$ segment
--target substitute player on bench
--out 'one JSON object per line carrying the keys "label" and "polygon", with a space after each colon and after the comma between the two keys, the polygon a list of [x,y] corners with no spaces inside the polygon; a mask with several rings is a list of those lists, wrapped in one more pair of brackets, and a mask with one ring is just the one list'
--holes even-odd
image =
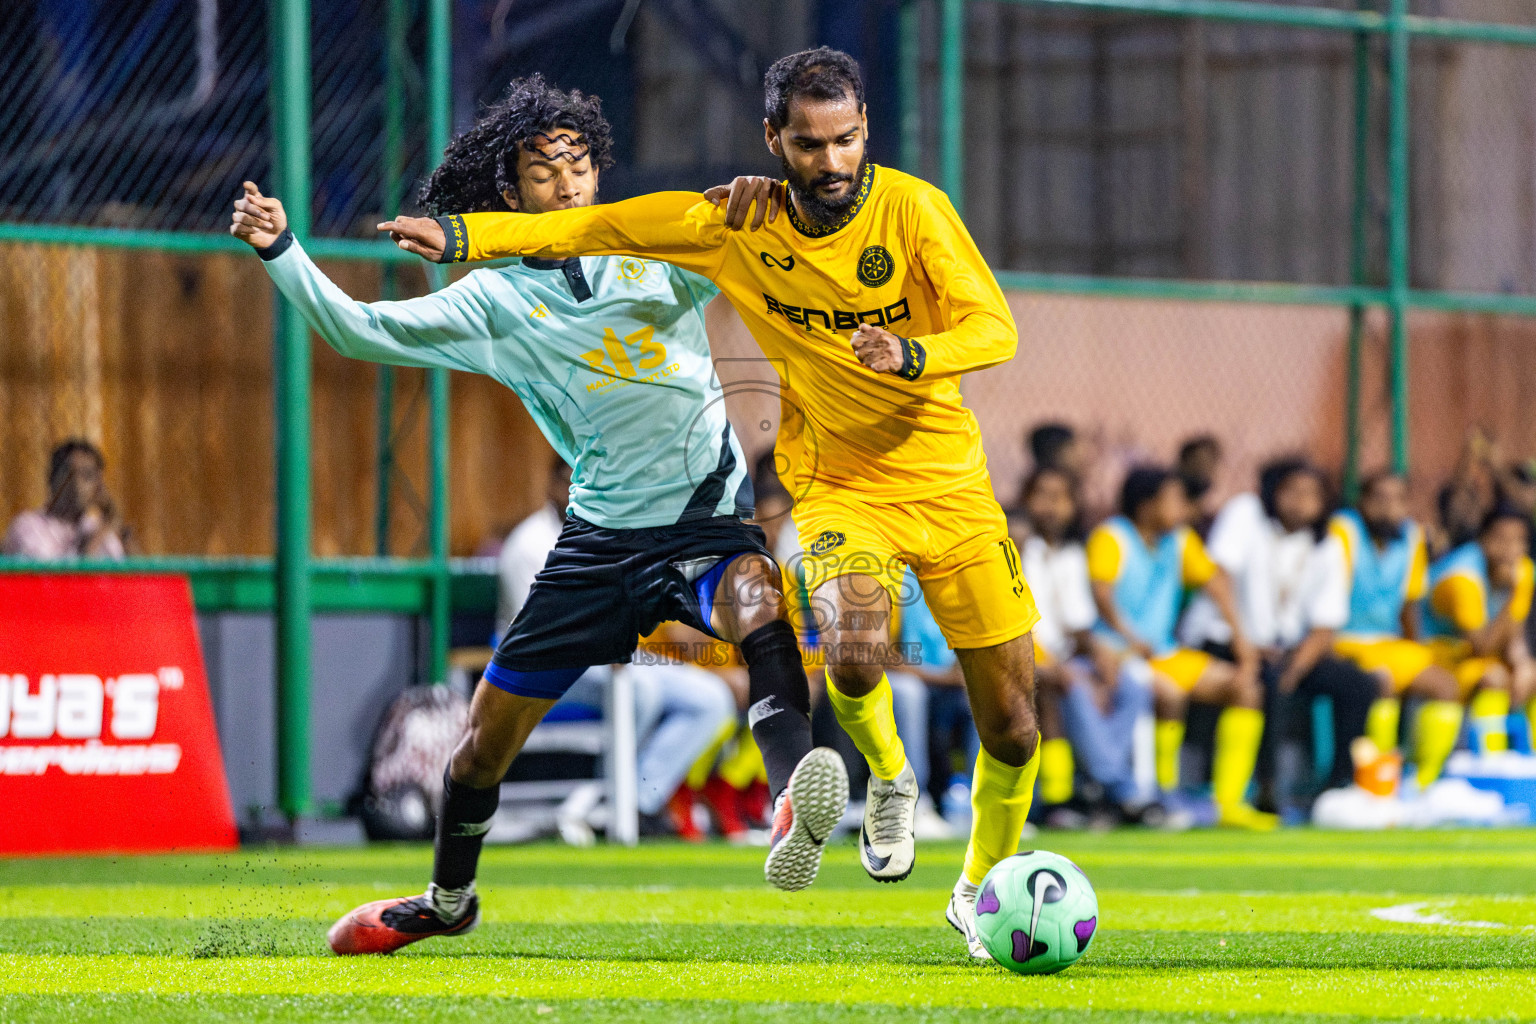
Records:
{"label": "substitute player on bench", "polygon": [[824,621],[832,706],[873,770],[860,845],[864,868],[877,880],[896,881],[910,874],[914,857],[912,824],[919,790],[896,731],[883,665],[889,646],[889,612],[908,564],[915,570],[930,608],[959,657],[982,742],[973,788],[973,827],[965,864],[946,913],[975,956],[987,956],[973,929],[976,887],[992,864],[1015,852],[1029,808],[1038,761],[1031,630],[1038,616],[989,479],[975,417],[960,403],[959,376],[1009,360],[1018,346],[1017,329],[1000,289],[946,195],[925,181],[867,162],[863,87],[857,65],[847,54],[824,48],[784,57],[765,76],[765,142],[782,161],[789,192],[788,214],[754,231],[738,231],[746,205],[722,211],[691,193],[659,193],[618,203],[533,217],[475,213],[432,220],[405,217],[383,225],[403,247],[431,260],[458,261],[513,255],[623,254],[663,259],[715,280],[779,371],[783,411],[777,450],[787,458],[809,589]]}
{"label": "substitute player on bench", "polygon": [[[343,355],[397,365],[459,369],[489,375],[516,391],[551,446],[573,467],[569,513],[555,548],[476,689],[467,730],[447,770],[432,883],[425,895],[368,903],[337,921],[328,938],[337,953],[387,952],[427,936],[466,933],[479,919],[473,880],[482,841],[498,803],[498,786],[531,731],[568,687],[591,665],[629,661],[639,636],[674,618],[739,646],[749,670],[753,728],[784,823],[768,856],[766,878],[781,889],[803,889],[816,875],[823,843],[847,805],[847,773],[834,751],[811,749],[808,688],[795,635],[785,618],[778,571],[760,529],[741,520],[753,512],[749,470],[720,403],[702,314],[715,286],[686,270],[642,259],[534,260],[475,272],[436,294],[400,302],[356,303],[322,274],[287,230],[282,206],[247,183],[230,230],[257,249],[277,286],[322,337]],[[609,127],[595,98],[554,90],[536,76],[513,83],[505,99],[452,144],[421,196],[428,209],[509,209],[534,212],[588,207],[595,201],[599,169],[609,163]]]}

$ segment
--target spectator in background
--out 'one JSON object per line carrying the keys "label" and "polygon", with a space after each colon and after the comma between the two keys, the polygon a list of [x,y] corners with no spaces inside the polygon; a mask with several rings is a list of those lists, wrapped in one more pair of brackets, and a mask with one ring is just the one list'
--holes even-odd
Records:
{"label": "spectator in background", "polygon": [[[1176,788],[1187,707],[1191,700],[1225,707],[1218,721],[1211,785],[1220,825],[1266,831],[1279,825],[1276,816],[1257,811],[1246,798],[1263,732],[1263,691],[1258,681],[1259,660],[1238,615],[1229,578],[1210,558],[1200,538],[1188,526],[1189,505],[1180,477],[1165,468],[1144,466],[1131,470],[1122,487],[1121,513],[1092,531],[1087,547],[1090,579],[1100,619],[1097,631],[1104,642],[1150,662],[1155,687],[1157,776],[1165,792]],[[1238,664],[1219,661],[1205,652],[1178,647],[1174,636],[1186,589],[1200,589],[1210,596],[1232,631],[1231,644]]]}
{"label": "spectator in background", "polygon": [[[736,719],[737,705],[729,686],[718,676],[692,664],[634,664],[627,669],[633,679],[636,711],[638,806],[644,830],[652,834],[677,828],[662,815],[671,797],[682,784],[695,763]],[[539,573],[559,537],[569,499],[570,468],[557,458],[550,469],[545,503],[510,533],[499,557],[500,596],[497,620],[497,642],[522,610]],[[594,666],[581,675],[545,718],[548,722],[578,715],[587,709],[602,707],[613,666]]]}
{"label": "spectator in background", "polygon": [[1506,488],[1506,481],[1518,485],[1503,465],[1499,447],[1489,433],[1480,426],[1468,430],[1456,467],[1451,476],[1436,494],[1436,522],[1425,531],[1429,557],[1433,561],[1453,549],[1476,540],[1483,520],[1499,501]]}
{"label": "spectator in background", "polygon": [[[1090,467],[1088,446],[1072,427],[1066,423],[1051,421],[1036,425],[1026,436],[1026,444],[1031,460],[1030,473],[1046,469],[1061,471],[1071,482],[1075,502],[1080,506]],[[1025,500],[1022,488],[1012,507],[1012,512],[1020,512]]]}
{"label": "spectator in background", "polygon": [[12,521],[4,539],[3,554],[44,561],[79,558],[124,559],[131,541],[129,529],[122,522],[116,504],[104,484],[104,456],[94,444],[77,437],[61,442],[50,454],[48,477],[49,499],[43,508],[20,513]]}
{"label": "spectator in background", "polygon": [[1224,454],[1220,441],[1211,434],[1201,434],[1187,439],[1179,449],[1176,473],[1182,482],[1192,509],[1191,525],[1202,539],[1207,538],[1214,518],[1203,503],[1213,488]]}
{"label": "spectator in background", "polygon": [[1048,422],[1035,426],[1028,435],[1027,444],[1032,460],[1032,470],[1046,468],[1062,470],[1075,481],[1080,481],[1085,467],[1086,459],[1082,444],[1072,426],[1059,422]]}
{"label": "spectator in background", "polygon": [[1527,705],[1536,687],[1536,666],[1525,638],[1524,625],[1530,611],[1536,570],[1529,553],[1530,521],[1522,511],[1509,505],[1496,506],[1484,519],[1476,539],[1454,549],[1431,567],[1426,627],[1439,664],[1454,673],[1463,694],[1471,693],[1470,712],[1472,733],[1479,751],[1491,753],[1508,750],[1507,718],[1512,704]]}
{"label": "spectator in background", "polygon": [[[1323,472],[1302,458],[1274,460],[1261,469],[1258,494],[1240,493],[1226,502],[1215,519],[1208,544],[1209,555],[1232,579],[1238,612],[1248,639],[1260,649],[1263,665],[1262,678],[1269,692],[1271,732],[1304,733],[1309,729],[1312,699],[1328,695],[1332,703],[1334,749],[1332,768],[1323,788],[1348,786],[1354,777],[1349,743],[1365,731],[1367,713],[1378,688],[1370,676],[1332,653],[1335,635],[1348,621],[1350,586],[1345,552],[1339,538],[1328,533],[1329,500]],[[1231,630],[1213,603],[1203,595],[1188,609],[1183,632],[1188,644],[1230,659]]]}
{"label": "spectator in background", "polygon": [[[1134,730],[1138,717],[1151,712],[1151,691],[1144,661],[1122,658],[1091,635],[1097,619],[1072,478],[1060,468],[1041,467],[1028,477],[1023,487],[1023,513],[1029,532],[1020,545],[1022,566],[1041,616],[1034,633],[1042,737],[1040,781],[1043,823],[1051,827],[1075,827],[1085,823],[1084,810],[1135,823],[1152,819],[1149,803],[1136,785],[1132,764]],[[1091,808],[1081,800],[1070,806],[1077,768],[1101,787],[1109,808]]]}
{"label": "spectator in background", "polygon": [[1457,740],[1463,716],[1456,677],[1435,662],[1434,652],[1421,641],[1420,603],[1428,591],[1428,556],[1423,530],[1407,515],[1407,483],[1403,477],[1385,470],[1371,475],[1362,483],[1358,509],[1347,509],[1334,516],[1329,530],[1341,540],[1351,574],[1350,617],[1335,642],[1335,651],[1377,678],[1380,693],[1368,712],[1367,734],[1383,752],[1397,749],[1402,696],[1409,695],[1424,699],[1414,730],[1417,780],[1421,789],[1437,779]]}
{"label": "spectator in background", "polygon": [[1431,559],[1435,559],[1476,540],[1480,525],[1489,508],[1490,496],[1475,478],[1459,475],[1444,484],[1436,495],[1437,529],[1430,531],[1426,539]]}
{"label": "spectator in background", "polygon": [[[1498,504],[1518,510],[1532,524],[1536,527],[1536,459],[1511,465],[1500,480]],[[1531,533],[1533,544],[1533,555],[1536,555],[1536,528]]]}

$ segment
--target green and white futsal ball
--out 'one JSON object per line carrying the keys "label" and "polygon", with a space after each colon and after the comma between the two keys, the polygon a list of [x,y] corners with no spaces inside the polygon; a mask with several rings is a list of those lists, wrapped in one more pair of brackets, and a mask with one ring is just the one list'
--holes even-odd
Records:
{"label": "green and white futsal ball", "polygon": [[996,961],[1014,972],[1029,974],[1057,973],[1074,963],[1087,949],[1096,931],[1098,911],[1096,894],[1085,874],[1071,860],[1047,851],[1028,851],[1006,858],[990,869],[979,890],[976,907],[976,923],[980,939]]}

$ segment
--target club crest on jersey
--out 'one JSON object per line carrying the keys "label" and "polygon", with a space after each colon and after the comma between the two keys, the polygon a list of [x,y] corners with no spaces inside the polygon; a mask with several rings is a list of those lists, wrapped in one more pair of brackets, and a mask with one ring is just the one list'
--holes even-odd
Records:
{"label": "club crest on jersey", "polygon": [[795,264],[795,258],[792,254],[781,260],[764,251],[760,251],[760,258],[763,263],[768,266],[772,266],[787,272],[792,270]]}
{"label": "club crest on jersey", "polygon": [[868,287],[879,287],[890,280],[895,270],[894,260],[891,254],[883,245],[876,244],[868,247],[862,252],[857,265],[857,278]]}
{"label": "club crest on jersey", "polygon": [[811,543],[808,550],[814,555],[819,555],[835,549],[845,543],[846,538],[843,533],[829,530],[822,533]]}

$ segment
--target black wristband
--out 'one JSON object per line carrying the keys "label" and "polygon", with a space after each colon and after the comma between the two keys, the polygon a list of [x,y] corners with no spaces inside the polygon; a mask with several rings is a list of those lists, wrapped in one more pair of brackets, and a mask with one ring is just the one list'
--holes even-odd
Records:
{"label": "black wristband", "polygon": [[897,336],[902,348],[903,360],[901,367],[895,371],[896,375],[907,381],[914,381],[921,375],[925,367],[926,357],[925,349],[918,342],[913,339]]}
{"label": "black wristband", "polygon": [[444,232],[445,243],[443,253],[438,262],[444,264],[462,262],[468,257],[468,232],[462,216],[457,214],[437,217],[435,219]]}
{"label": "black wristband", "polygon": [[295,237],[291,230],[285,228],[271,245],[264,248],[259,248],[255,251],[263,261],[271,261],[280,256],[290,248],[296,241]]}

